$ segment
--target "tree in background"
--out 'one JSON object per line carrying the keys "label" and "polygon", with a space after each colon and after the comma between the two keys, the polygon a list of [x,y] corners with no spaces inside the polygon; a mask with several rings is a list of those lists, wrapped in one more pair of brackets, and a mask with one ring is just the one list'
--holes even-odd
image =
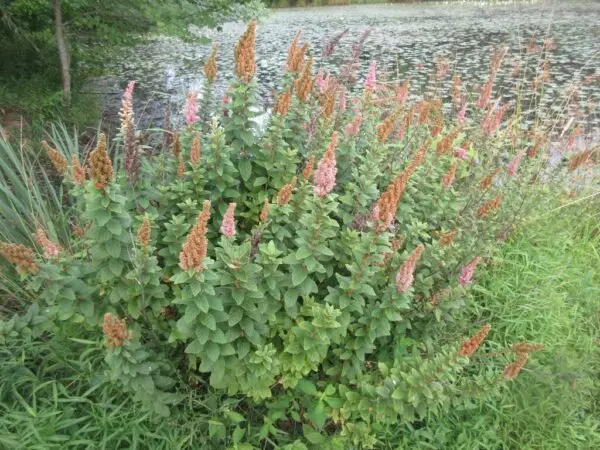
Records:
{"label": "tree in background", "polygon": [[133,43],[146,33],[157,32],[178,36],[189,39],[188,27],[193,24],[199,26],[214,26],[220,18],[227,17],[234,4],[241,3],[222,0],[195,1],[190,0],[0,0],[0,39],[3,44],[0,50],[0,78],[19,79],[43,70],[59,68],[62,81],[63,102],[68,105],[70,101],[72,73],[77,62],[85,62],[96,66],[100,61],[99,52],[112,46]]}

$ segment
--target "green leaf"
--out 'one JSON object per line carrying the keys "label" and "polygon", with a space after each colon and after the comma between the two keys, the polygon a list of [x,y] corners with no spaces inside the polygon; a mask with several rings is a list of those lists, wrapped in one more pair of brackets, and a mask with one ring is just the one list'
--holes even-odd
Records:
{"label": "green leaf", "polygon": [[119,277],[121,275],[123,268],[124,264],[122,260],[116,259],[112,259],[110,260],[109,261],[109,268],[112,273],[115,277]]}
{"label": "green leaf", "polygon": [[304,282],[308,276],[308,272],[306,268],[299,264],[299,265],[294,266],[294,269],[293,269],[291,278],[293,286],[297,286]]}
{"label": "green leaf", "polygon": [[192,341],[186,348],[184,352],[190,354],[199,355],[202,351],[204,347],[204,345],[196,339],[196,340]]}
{"label": "green leaf", "polygon": [[200,317],[200,322],[204,325],[211,330],[216,330],[216,322],[214,317],[210,314],[205,314]]}
{"label": "green leaf", "polygon": [[120,235],[122,231],[122,228],[120,222],[115,218],[109,221],[106,225],[106,226],[110,232],[114,235]]}
{"label": "green leaf", "polygon": [[312,395],[314,396],[318,394],[318,391],[316,387],[313,382],[307,379],[300,379],[296,385],[296,389],[306,394]]}
{"label": "green leaf", "polygon": [[230,310],[229,312],[228,323],[229,326],[233,326],[240,322],[243,316],[243,310],[237,306],[233,306]]}
{"label": "green leaf", "polygon": [[212,419],[214,420],[209,420],[208,425],[209,423],[209,437],[213,438],[224,439],[225,437],[225,426],[222,422]]}
{"label": "green leaf", "polygon": [[319,433],[315,431],[310,426],[304,425],[303,428],[303,434],[306,439],[312,444],[323,444],[326,440],[325,436],[324,436]]}
{"label": "green leaf", "polygon": [[114,258],[119,258],[121,255],[121,244],[118,240],[114,239],[111,240],[106,242],[105,243],[105,249],[108,255],[109,255]]}
{"label": "green leaf", "polygon": [[213,362],[217,361],[219,357],[220,353],[219,349],[219,345],[213,342],[209,342],[206,347],[206,355],[209,360]]}
{"label": "green leaf", "polygon": [[254,187],[258,187],[263,185],[267,183],[267,181],[268,181],[266,177],[257,177],[254,182],[253,185]]}
{"label": "green leaf", "polygon": [[318,401],[315,406],[313,410],[309,414],[311,419],[318,429],[322,429],[324,425],[327,418],[325,411],[325,406],[322,401]]}
{"label": "green leaf", "polygon": [[236,426],[236,427],[232,434],[232,439],[235,444],[240,443],[243,438],[245,434],[245,429],[241,428],[240,426]]}
{"label": "green leaf", "polygon": [[241,414],[237,412],[233,411],[228,411],[225,413],[229,420],[235,424],[239,424],[247,419]]}
{"label": "green leaf", "polygon": [[251,175],[252,166],[251,168],[251,161],[247,159],[243,159],[239,161],[238,165],[238,169],[243,180],[247,182]]}
{"label": "green leaf", "polygon": [[203,345],[205,345],[208,340],[210,334],[210,330],[207,329],[209,328],[203,327],[196,327],[195,332],[196,337],[199,342]]}

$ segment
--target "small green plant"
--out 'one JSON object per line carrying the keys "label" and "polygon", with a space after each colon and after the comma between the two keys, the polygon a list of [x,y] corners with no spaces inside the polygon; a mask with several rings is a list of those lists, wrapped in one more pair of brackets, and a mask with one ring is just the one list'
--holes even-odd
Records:
{"label": "small green plant", "polygon": [[[396,92],[377,84],[373,62],[362,92],[351,100],[335,76],[321,72],[313,79],[313,57],[295,39],[288,53],[287,72],[268,127],[263,133],[254,122],[255,22],[251,22],[234,50],[236,79],[228,92],[223,112],[208,124],[199,119],[196,94],[189,95],[185,110],[186,125],[174,136],[171,150],[142,158],[135,134],[131,96],[135,85],[129,84],[124,95],[117,171],[108,155],[106,138],[102,133],[83,170],[79,161],[48,147],[50,159],[63,176],[70,206],[69,220],[77,226],[67,249],[47,237],[42,226],[35,241],[43,257],[16,243],[1,243],[0,253],[13,265],[52,321],[74,323],[94,334],[105,333],[107,374],[151,411],[168,416],[182,382],[241,401],[228,419],[209,422],[211,439],[241,446],[245,433],[241,421],[257,428],[260,444],[289,442],[293,449],[312,444],[330,448],[374,448],[385,425],[406,423],[441,414],[476,397],[492,397],[518,375],[537,347],[531,344],[486,355],[485,363],[475,356],[493,326],[482,322],[453,342],[439,341],[435,329],[450,325],[467,298],[468,287],[490,253],[535,208],[538,197],[552,186],[535,184],[531,178],[543,168],[541,158],[530,152],[531,135],[520,132],[517,115],[503,121],[508,109],[489,104],[490,87],[470,108],[471,121],[466,121],[464,95],[455,118],[449,119],[441,101],[427,98],[406,105],[407,84]],[[503,57],[494,55],[490,86]],[[513,361],[494,357],[514,353]],[[207,90],[217,74],[211,69]]]}

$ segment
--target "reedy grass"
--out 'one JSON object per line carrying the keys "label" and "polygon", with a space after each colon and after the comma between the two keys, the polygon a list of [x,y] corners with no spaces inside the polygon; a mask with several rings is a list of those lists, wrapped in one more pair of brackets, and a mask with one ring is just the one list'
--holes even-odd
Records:
{"label": "reedy grass", "polygon": [[498,252],[494,266],[474,289],[474,306],[464,318],[475,322],[489,321],[494,327],[488,338],[491,348],[504,348],[524,341],[544,343],[545,347],[498,399],[484,403],[474,403],[471,408],[457,411],[426,423],[421,429],[396,430],[396,436],[390,435],[389,448],[502,449],[583,449],[600,448],[600,385],[597,375],[600,370],[600,356],[598,349],[600,334],[600,240],[597,217],[592,207],[583,212],[577,204],[541,216]]}

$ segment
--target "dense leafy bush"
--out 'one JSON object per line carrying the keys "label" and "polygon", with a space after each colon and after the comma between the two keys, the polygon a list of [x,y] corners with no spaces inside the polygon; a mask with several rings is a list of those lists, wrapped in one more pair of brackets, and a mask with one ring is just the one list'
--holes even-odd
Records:
{"label": "dense leafy bush", "polygon": [[[453,326],[453,312],[460,309],[478,266],[499,241],[504,240],[535,206],[539,194],[554,185],[536,183],[544,174],[546,146],[541,130],[521,132],[517,107],[490,102],[495,74],[505,54],[494,53],[488,83],[477,100],[469,104],[458,79],[453,85],[452,104],[444,104],[435,90],[424,99],[408,100],[409,82],[396,86],[377,83],[374,62],[362,90],[351,96],[349,78],[320,72],[313,79],[313,58],[295,37],[288,54],[287,71],[266,131],[259,130],[253,111],[255,22],[234,47],[236,80],[223,100],[223,110],[206,125],[199,119],[196,95],[191,93],[185,108],[186,126],[177,132],[166,131],[168,147],[144,154],[137,142],[132,105],[134,82],[124,92],[116,165],[110,159],[104,134],[85,163],[49,148],[48,152],[69,193],[73,234],[66,250],[40,225],[34,236],[42,255],[20,244],[1,243],[0,252],[38,297],[46,324],[76,323],[93,334],[105,333],[107,374],[157,414],[168,416],[170,406],[180,400],[178,386],[187,385],[244,399],[231,412],[234,419],[211,424],[210,437],[239,445],[245,436],[241,421],[261,425],[257,438],[265,443],[298,439],[290,448],[303,448],[306,442],[332,448],[373,447],[385,424],[409,423],[468,403],[472,397],[498,394],[508,380],[514,379],[539,345],[522,342],[479,359],[475,355],[492,327],[482,322],[465,331],[462,343],[439,340],[439,330]],[[206,66],[208,92],[216,75],[216,52]],[[581,156],[561,173],[578,170],[592,155]],[[442,66],[433,78],[433,88],[445,74]]]}

